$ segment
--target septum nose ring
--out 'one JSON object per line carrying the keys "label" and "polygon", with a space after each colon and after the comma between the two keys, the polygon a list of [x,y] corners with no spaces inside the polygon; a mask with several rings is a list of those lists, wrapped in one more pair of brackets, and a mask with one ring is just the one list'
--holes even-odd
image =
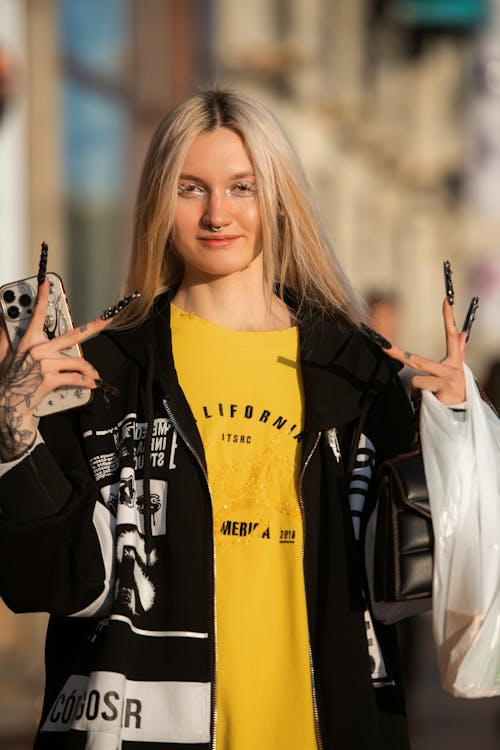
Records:
{"label": "septum nose ring", "polygon": [[224,225],[217,226],[209,225],[208,227],[210,231],[215,232],[221,232],[224,227]]}

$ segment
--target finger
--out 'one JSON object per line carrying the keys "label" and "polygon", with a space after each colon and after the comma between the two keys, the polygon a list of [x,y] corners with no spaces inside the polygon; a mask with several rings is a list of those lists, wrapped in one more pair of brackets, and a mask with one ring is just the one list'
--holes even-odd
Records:
{"label": "finger", "polygon": [[446,344],[446,357],[454,363],[459,364],[462,360],[460,351],[459,332],[454,318],[453,309],[446,298],[443,303],[443,315],[445,328]]}
{"label": "finger", "polygon": [[79,344],[98,334],[107,327],[119,313],[140,296],[140,292],[136,291],[131,294],[121,299],[114,305],[104,310],[102,314],[90,322],[81,326],[73,331],[72,331],[57,338],[57,350],[61,351],[74,345]]}
{"label": "finger", "polygon": [[467,339],[468,335],[466,331],[465,332],[461,332],[459,335],[459,347],[461,359],[461,361],[465,363],[467,361],[466,356],[466,347]]}
{"label": "finger", "polygon": [[96,389],[98,385],[95,378],[82,373],[74,372],[65,372],[61,373],[53,372],[48,374],[44,378],[44,389],[45,395],[61,387],[70,387]]}
{"label": "finger", "polygon": [[412,388],[420,390],[427,390],[435,393],[442,389],[445,385],[445,383],[442,379],[435,376],[427,375],[416,375],[411,380],[411,384]]}
{"label": "finger", "polygon": [[[53,373],[76,372],[83,374],[91,378],[99,379],[99,373],[88,361],[80,357],[57,357],[55,358],[46,358],[40,361],[40,366],[43,374]],[[32,356],[36,357],[36,352],[33,348],[30,352]]]}
{"label": "finger", "polygon": [[384,349],[385,352],[394,359],[414,369],[439,377],[445,378],[450,371],[449,365],[442,363],[438,363],[432,360],[420,356],[409,351],[403,350],[398,345],[393,345],[391,349]]}
{"label": "finger", "polygon": [[[48,296],[49,291],[48,282],[44,281],[39,288],[39,295],[35,316],[35,321],[29,321],[36,333],[41,323],[41,338],[30,331],[30,336],[24,340],[23,350],[27,349],[35,342],[45,343],[44,353],[48,355],[62,352],[82,343],[103,331],[123,309],[140,296],[140,292],[137,291],[118,301],[115,305],[104,310],[102,314],[93,320],[54,338],[48,342],[43,333],[43,325],[47,308]],[[39,308],[43,308],[43,313]]]}
{"label": "finger", "polygon": [[10,339],[9,339],[3,318],[4,317],[0,316],[0,362],[3,361],[6,356],[11,349]]}
{"label": "finger", "polygon": [[50,283],[47,276],[42,283],[38,287],[37,295],[32,316],[29,324],[38,327],[39,327],[43,330],[45,322],[48,300],[50,292]]}
{"label": "finger", "polygon": [[46,341],[44,333],[44,326],[47,313],[48,301],[50,290],[50,284],[46,277],[42,284],[38,286],[38,290],[37,295],[33,309],[33,313],[30,319],[24,335],[21,340],[18,347],[19,351],[25,351],[35,343]]}
{"label": "finger", "polygon": [[61,352],[74,346],[82,343],[103,331],[112,321],[111,319],[103,320],[99,317],[91,321],[61,335],[57,337],[47,344],[46,350],[50,352]]}
{"label": "finger", "polygon": [[82,358],[60,358],[44,359],[39,363],[42,382],[38,390],[41,398],[48,393],[62,386],[96,388],[100,382],[99,373],[93,368],[91,364]]}
{"label": "finger", "polygon": [[452,380],[449,380],[432,376],[418,375],[412,378],[411,384],[413,388],[433,392],[442,403],[449,406],[460,404],[464,401],[466,396],[464,379],[458,377]]}

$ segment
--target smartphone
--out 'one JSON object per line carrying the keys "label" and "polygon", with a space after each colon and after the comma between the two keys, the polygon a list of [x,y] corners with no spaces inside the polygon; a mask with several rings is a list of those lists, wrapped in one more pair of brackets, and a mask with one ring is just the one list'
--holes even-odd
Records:
{"label": "smartphone", "polygon": [[[0,287],[0,308],[4,319],[6,330],[13,348],[17,348],[32,315],[37,295],[38,284],[37,276],[6,284]],[[74,327],[70,309],[60,275],[53,273],[47,273],[50,287],[47,310],[44,327],[44,334],[50,340],[65,333]],[[48,394],[33,412],[35,416],[42,416],[84,405],[90,401],[93,392],[89,389],[70,386],[63,386]],[[81,357],[82,353],[78,344],[60,352],[62,356]]]}

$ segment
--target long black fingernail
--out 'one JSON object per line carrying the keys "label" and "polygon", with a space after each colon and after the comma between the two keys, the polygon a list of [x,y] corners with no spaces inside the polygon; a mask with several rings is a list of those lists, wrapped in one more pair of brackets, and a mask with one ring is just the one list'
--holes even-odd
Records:
{"label": "long black fingernail", "polygon": [[106,407],[109,408],[110,406],[110,397],[115,397],[120,394],[119,390],[114,386],[110,384],[99,378],[95,380],[96,385],[102,394]]}
{"label": "long black fingernail", "polygon": [[42,242],[41,247],[39,266],[37,278],[38,284],[39,286],[45,281],[47,269],[48,247],[47,242]]}
{"label": "long black fingernail", "polygon": [[388,349],[392,348],[392,344],[386,338],[376,331],[364,323],[361,323],[361,328],[366,335],[383,348]]}
{"label": "long black fingernail", "polygon": [[118,301],[115,305],[104,310],[100,316],[102,320],[106,320],[111,318],[115,316],[119,313],[133,301],[140,296],[140,292],[136,290],[133,294],[129,295]]}
{"label": "long black fingernail", "polygon": [[101,390],[106,391],[110,395],[117,396],[120,394],[119,389],[103,380],[99,378],[95,380],[95,382],[97,387]]}
{"label": "long black fingernail", "polygon": [[472,299],[467,312],[462,329],[462,332],[467,332],[466,341],[467,342],[469,341],[472,325],[476,317],[478,307],[479,303],[479,298],[476,296],[472,298]]}
{"label": "long black fingernail", "polygon": [[443,262],[443,268],[445,284],[445,290],[448,301],[451,307],[454,305],[454,290],[452,278],[452,273],[451,266],[450,262],[447,260]]}

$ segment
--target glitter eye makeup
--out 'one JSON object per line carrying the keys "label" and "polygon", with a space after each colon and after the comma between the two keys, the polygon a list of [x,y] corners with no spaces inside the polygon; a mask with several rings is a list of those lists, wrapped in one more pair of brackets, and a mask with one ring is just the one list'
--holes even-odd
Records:
{"label": "glitter eye makeup", "polygon": [[[257,190],[257,186],[255,182],[237,182],[224,190],[224,195],[228,197],[247,198],[253,198]],[[205,187],[195,183],[184,183],[178,185],[178,195],[188,199],[197,198],[202,198],[206,196],[208,191]]]}
{"label": "glitter eye makeup", "polygon": [[234,185],[226,190],[225,194],[229,196],[241,198],[253,198],[257,189],[256,183],[247,182],[239,182]]}
{"label": "glitter eye makeup", "polygon": [[178,187],[178,195],[188,199],[205,197],[206,191],[203,187],[198,185],[189,183],[191,184],[180,184]]}

